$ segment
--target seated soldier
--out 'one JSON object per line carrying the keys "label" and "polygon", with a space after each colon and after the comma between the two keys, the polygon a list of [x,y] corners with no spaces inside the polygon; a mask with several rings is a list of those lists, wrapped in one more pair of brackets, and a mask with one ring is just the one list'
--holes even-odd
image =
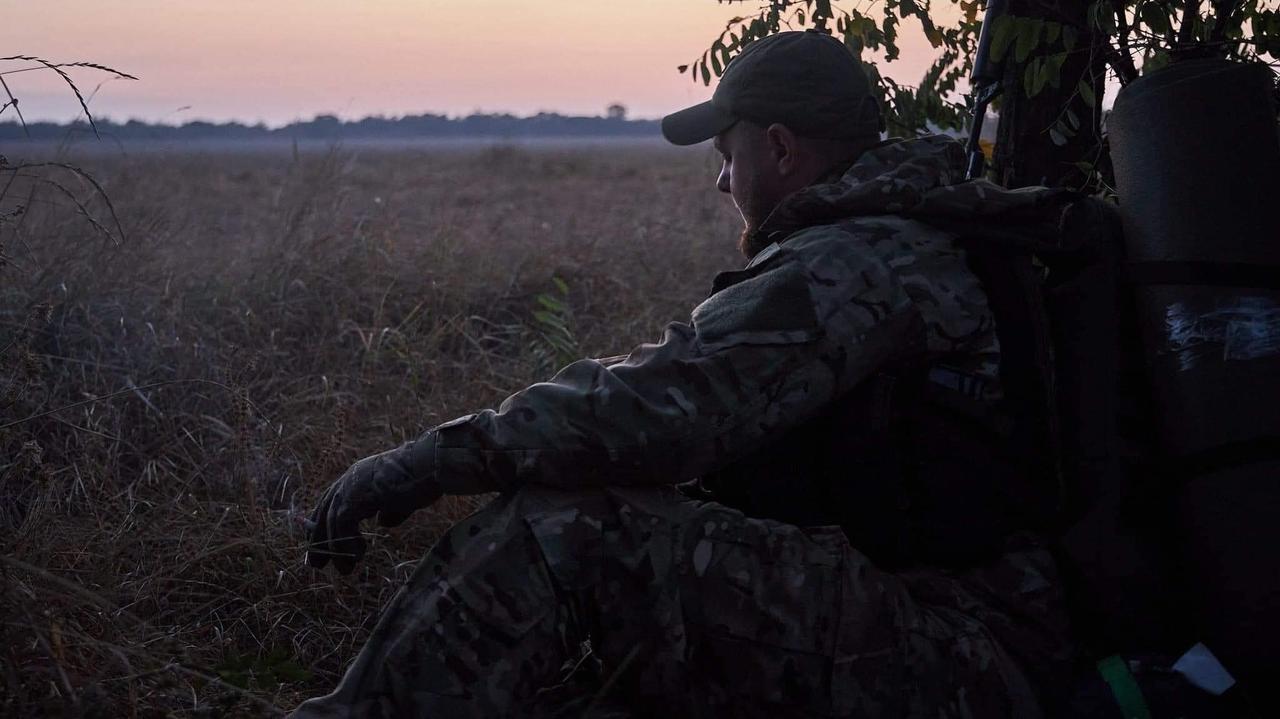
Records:
{"label": "seated soldier", "polygon": [[601,698],[636,715],[686,716],[1033,717],[1043,715],[1068,654],[1058,583],[1049,553],[1019,524],[1015,494],[999,481],[957,482],[938,459],[924,465],[898,442],[892,396],[932,372],[981,397],[999,392],[991,367],[999,349],[985,293],[944,224],[1031,213],[1037,192],[1008,193],[987,182],[963,182],[964,149],[947,137],[880,141],[883,121],[861,66],[839,41],[813,31],[783,33],[755,42],[730,63],[711,100],[664,118],[664,136],[682,146],[712,139],[724,159],[716,187],[732,196],[743,217],[744,268],[716,276],[710,297],[694,309],[689,323],[670,323],[661,340],[613,360],[581,360],[489,409],[439,425],[415,441],[356,463],[329,488],[313,514],[308,563],[348,571],[365,549],[358,524],[369,517],[391,526],[445,494],[501,493],[488,506],[450,529],[416,567],[334,692],[301,704],[294,717],[442,717],[580,714]]}

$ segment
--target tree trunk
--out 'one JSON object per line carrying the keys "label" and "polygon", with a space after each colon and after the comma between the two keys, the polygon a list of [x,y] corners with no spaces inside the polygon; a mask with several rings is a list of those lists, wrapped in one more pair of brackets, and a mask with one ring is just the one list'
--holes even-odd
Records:
{"label": "tree trunk", "polygon": [[[1000,120],[993,164],[995,179],[1004,186],[1014,188],[1035,185],[1083,187],[1087,177],[1075,164],[1083,161],[1093,163],[1106,157],[1101,146],[1100,122],[1105,64],[1086,19],[1088,3],[1083,0],[1010,0],[1009,13],[1014,16],[1041,18],[1074,26],[1079,30],[1080,39],[1062,67],[1058,88],[1048,84],[1035,98],[1027,98],[1023,88],[1023,72],[1033,58],[1061,51],[1060,47],[1036,50],[1024,63],[1015,63],[1011,49],[1005,62],[1004,88],[1000,100]],[[1064,114],[1069,108],[1080,121],[1080,128],[1061,145],[1055,143],[1049,131]],[[1078,85],[1083,78],[1094,90],[1096,107],[1090,107],[1078,92]]]}

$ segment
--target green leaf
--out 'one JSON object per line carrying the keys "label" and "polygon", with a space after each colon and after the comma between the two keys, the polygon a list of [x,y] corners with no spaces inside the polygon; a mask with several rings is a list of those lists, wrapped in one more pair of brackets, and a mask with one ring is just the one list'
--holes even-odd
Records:
{"label": "green leaf", "polygon": [[718,53],[712,51],[710,58],[712,68],[716,77],[722,76],[723,71],[723,67]]}
{"label": "green leaf", "polygon": [[833,18],[833,12],[831,0],[816,0],[813,15],[815,21]]}
{"label": "green leaf", "polygon": [[1170,55],[1166,52],[1157,50],[1150,53],[1144,62],[1142,69],[1142,74],[1145,75],[1163,68],[1169,64],[1170,60]]}
{"label": "green leaf", "polygon": [[924,28],[924,33],[934,49],[942,46],[944,42],[944,38],[943,33],[930,23]]}
{"label": "green leaf", "polygon": [[991,59],[995,62],[1002,61],[1010,46],[1015,36],[1015,23],[1014,18],[1008,15],[1001,15],[994,20],[991,48]]}
{"label": "green leaf", "polygon": [[878,87],[881,82],[881,76],[877,66],[873,63],[860,60],[860,64],[864,73],[866,73],[873,87]]}
{"label": "green leaf", "polygon": [[702,80],[704,84],[709,86],[710,82],[710,73],[707,65],[705,61],[701,61],[699,64],[700,67]]}
{"label": "green leaf", "polygon": [[1099,15],[1100,24],[1103,31],[1108,34],[1115,34],[1118,30],[1116,12],[1111,6],[1104,6]]}
{"label": "green leaf", "polygon": [[885,52],[884,56],[887,63],[897,59],[899,53],[899,49],[896,44],[897,32],[897,20],[894,15],[889,14],[884,17],[881,27],[881,35]]}
{"label": "green leaf", "polygon": [[542,324],[557,330],[563,330],[567,329],[564,319],[557,314],[543,310],[538,310],[533,312],[534,318]]}
{"label": "green leaf", "polygon": [[1056,128],[1050,128],[1049,133],[1052,141],[1055,145],[1060,146],[1066,145],[1068,141],[1067,137]]}
{"label": "green leaf", "polygon": [[1043,92],[1046,86],[1051,80],[1052,70],[1050,64],[1042,58],[1039,62],[1034,89],[1034,93],[1038,95]]}
{"label": "green leaf", "polygon": [[1085,104],[1091,108],[1096,107],[1096,95],[1090,83],[1086,80],[1081,80],[1078,85],[1078,90],[1081,97]]}
{"label": "green leaf", "polygon": [[677,67],[677,71],[682,74],[688,70],[689,66],[688,64],[682,64]]}
{"label": "green leaf", "polygon": [[1078,38],[1078,30],[1071,26],[1062,26],[1062,43],[1065,50],[1070,51],[1075,48]]}
{"label": "green leaf", "polygon": [[560,300],[548,294],[541,294],[536,297],[538,303],[549,310],[558,312],[562,312],[566,310],[566,305]]}
{"label": "green leaf", "polygon": [[1081,125],[1079,117],[1072,109],[1068,108],[1066,111],[1066,120],[1069,127],[1074,130],[1078,130]]}
{"label": "green leaf", "polygon": [[1060,23],[1049,21],[1044,22],[1045,39],[1045,43],[1051,45],[1056,42],[1063,27]]}
{"label": "green leaf", "polygon": [[1089,25],[1098,29],[1104,34],[1115,34],[1117,30],[1116,21],[1114,10],[1108,0],[1098,0],[1089,7],[1087,14]]}
{"label": "green leaf", "polygon": [[1026,65],[1023,71],[1023,87],[1024,93],[1027,98],[1033,98],[1036,93],[1035,88],[1036,80],[1039,71],[1038,68],[1039,58]]}
{"label": "green leaf", "polygon": [[1139,17],[1150,29],[1161,35],[1168,34],[1171,30],[1171,26],[1169,18],[1163,7],[1157,2],[1146,2],[1139,9]]}
{"label": "green leaf", "polygon": [[858,19],[858,32],[865,38],[871,39],[874,38],[876,42],[882,42],[884,37],[883,32],[876,24],[873,18],[863,16]]}
{"label": "green leaf", "polygon": [[1046,77],[1049,84],[1056,89],[1060,87],[1062,66],[1067,58],[1067,53],[1056,53],[1046,57]]}
{"label": "green leaf", "polygon": [[1036,18],[1018,18],[1018,27],[1015,48],[1015,61],[1019,63],[1025,62],[1035,48],[1039,45],[1044,24],[1043,20]]}
{"label": "green leaf", "polygon": [[854,56],[860,58],[863,50],[865,46],[863,41],[860,37],[846,32],[843,37],[846,46]]}

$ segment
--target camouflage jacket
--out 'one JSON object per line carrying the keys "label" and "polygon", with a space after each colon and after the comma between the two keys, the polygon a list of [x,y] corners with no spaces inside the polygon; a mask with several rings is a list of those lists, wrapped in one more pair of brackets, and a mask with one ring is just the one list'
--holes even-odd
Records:
{"label": "camouflage jacket", "polygon": [[986,297],[946,225],[1044,214],[1047,190],[1007,191],[985,181],[963,182],[964,152],[954,139],[934,136],[888,143],[864,154],[842,175],[810,186],[786,198],[759,229],[771,242],[742,269],[717,275],[711,295],[693,310],[689,323],[670,323],[659,343],[639,345],[625,359],[576,361],[548,380],[511,395],[495,410],[484,410],[437,426],[415,445],[416,462],[445,493],[462,494],[509,490],[530,482],[568,488],[607,485],[674,484],[704,475],[752,453],[819,412],[881,368],[918,356],[978,356],[998,350]]}

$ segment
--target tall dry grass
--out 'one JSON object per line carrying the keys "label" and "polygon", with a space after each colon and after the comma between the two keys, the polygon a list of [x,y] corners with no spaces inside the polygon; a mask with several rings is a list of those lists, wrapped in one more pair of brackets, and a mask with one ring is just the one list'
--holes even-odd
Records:
{"label": "tall dry grass", "polygon": [[447,498],[397,531],[377,533],[365,562],[348,578],[304,568],[302,537],[291,520],[350,463],[546,376],[568,355],[610,356],[652,339],[705,295],[713,272],[736,265],[736,214],[713,189],[714,162],[706,151],[631,147],[546,150],[497,146],[473,151],[151,152],[80,159],[112,197],[127,239],[118,246],[51,198],[36,197],[20,221],[0,233],[0,457],[0,715],[207,716],[271,714],[332,686],[389,598],[442,528],[477,506],[474,498]]}

